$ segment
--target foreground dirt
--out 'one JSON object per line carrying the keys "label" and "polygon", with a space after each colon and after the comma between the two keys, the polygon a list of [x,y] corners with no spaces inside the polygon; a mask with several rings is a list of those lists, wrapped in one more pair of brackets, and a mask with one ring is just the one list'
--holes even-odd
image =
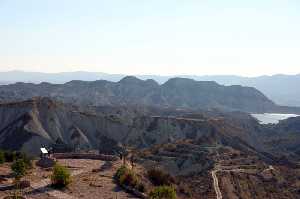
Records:
{"label": "foreground dirt", "polygon": [[[24,179],[31,181],[31,187],[23,190],[23,194],[29,199],[39,199],[37,198],[50,199],[60,198],[67,199],[85,198],[94,199],[110,199],[116,198],[121,199],[125,199],[129,198],[133,199],[137,198],[132,195],[123,191],[113,180],[113,176],[117,169],[121,164],[120,162],[116,162],[110,167],[105,169],[101,169],[105,163],[104,161],[96,160],[84,160],[64,159],[59,161],[59,163],[66,166],[71,170],[72,182],[68,188],[63,190],[55,190],[50,187],[50,181],[51,169],[44,169],[35,166]],[[5,164],[0,166],[0,171],[1,187],[8,187],[7,190],[0,191],[0,199],[16,191],[12,188],[8,188],[13,184],[13,178],[12,178],[9,164]]]}
{"label": "foreground dirt", "polygon": [[[300,167],[292,168],[285,166],[273,165],[269,165],[261,161],[255,156],[240,154],[236,154],[236,151],[229,150],[228,153],[218,154],[214,157],[214,167],[199,173],[192,173],[189,175],[176,176],[175,184],[177,191],[177,199],[183,199],[187,198],[196,199],[296,199],[300,198]],[[127,199],[129,198],[136,199],[136,197],[124,191],[114,182],[113,177],[116,171],[123,164],[119,161],[110,164],[99,160],[87,160],[63,159],[58,162],[71,170],[72,182],[67,189],[61,190],[55,190],[51,188],[50,181],[51,169],[43,169],[36,166],[27,173],[25,180],[31,181],[31,187],[23,190],[23,194],[29,199],[55,199],[59,198],[64,199],[76,199],[80,198],[87,199]],[[0,165],[0,199],[16,191],[11,186],[13,183],[13,177],[10,170],[10,164],[6,164]],[[150,190],[154,187],[146,176],[145,167],[138,163],[134,169],[141,180],[146,186],[146,190]]]}

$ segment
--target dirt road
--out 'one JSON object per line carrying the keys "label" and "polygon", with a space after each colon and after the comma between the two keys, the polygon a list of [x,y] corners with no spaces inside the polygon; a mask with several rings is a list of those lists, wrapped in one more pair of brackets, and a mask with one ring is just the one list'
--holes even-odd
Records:
{"label": "dirt road", "polygon": [[222,199],[222,193],[221,193],[219,185],[217,176],[216,173],[220,170],[213,170],[211,173],[213,180],[214,189],[216,193],[216,198],[218,199]]}

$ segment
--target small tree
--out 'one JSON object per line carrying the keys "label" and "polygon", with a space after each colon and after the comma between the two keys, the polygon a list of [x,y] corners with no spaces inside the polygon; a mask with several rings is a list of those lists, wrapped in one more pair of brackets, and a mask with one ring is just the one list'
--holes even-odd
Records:
{"label": "small tree", "polygon": [[27,169],[31,169],[33,167],[32,162],[32,160],[33,158],[29,156],[25,153],[21,153],[21,152],[17,154],[17,159],[22,159],[24,161],[26,168]]}
{"label": "small tree", "polygon": [[58,188],[62,188],[66,187],[70,184],[71,180],[71,176],[69,170],[65,167],[61,165],[57,164],[54,167],[53,173],[51,177],[52,185],[53,187]]}
{"label": "small tree", "polygon": [[26,171],[26,165],[23,159],[19,159],[15,161],[14,162],[11,166],[11,170],[13,171],[13,174],[15,178],[15,182],[16,190],[15,190],[13,198],[20,198],[20,197],[22,194],[20,186],[20,180],[24,175],[25,177]]}
{"label": "small tree", "polygon": [[23,159],[19,159],[15,161],[11,166],[11,168],[13,172],[15,178],[18,182],[26,173],[26,165]]}
{"label": "small tree", "polygon": [[116,173],[115,176],[117,180],[120,185],[124,185],[134,187],[138,184],[138,180],[136,174],[130,169],[125,166],[123,166],[119,168]]}
{"label": "small tree", "polygon": [[157,186],[159,187],[155,187],[149,194],[150,199],[176,199],[177,195],[176,197],[176,192],[174,188],[170,186]]}

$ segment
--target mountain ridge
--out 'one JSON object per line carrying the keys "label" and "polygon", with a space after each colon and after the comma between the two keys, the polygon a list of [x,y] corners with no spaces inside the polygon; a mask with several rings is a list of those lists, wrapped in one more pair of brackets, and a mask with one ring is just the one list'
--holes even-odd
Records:
{"label": "mountain ridge", "polygon": [[[171,76],[149,75],[137,75],[135,76],[143,80],[149,79],[153,79],[160,84],[165,83],[168,79],[176,77],[184,77],[196,80],[207,81],[207,80],[214,81],[223,85],[238,85],[254,87],[264,93],[268,97],[278,104],[288,106],[300,106],[300,94],[298,86],[300,83],[300,74],[292,75],[277,74],[275,75],[266,75],[254,77],[246,77],[234,75],[179,75]],[[47,82],[55,84],[68,82],[72,80],[82,80],[86,81],[105,80],[116,82],[118,82],[127,75],[121,74],[110,74],[98,72],[91,72],[81,71],[57,73],[26,72],[22,71],[11,71],[7,72],[0,72],[0,84],[9,84],[19,82],[36,83]]]}
{"label": "mountain ridge", "polygon": [[74,103],[78,105],[90,105],[94,106],[111,105],[140,105],[164,107],[203,109],[218,109],[228,111],[234,111],[255,112],[260,113],[277,111],[299,113],[300,109],[289,107],[284,107],[278,106],[259,91],[252,87],[245,87],[237,85],[229,86],[224,86],[212,81],[198,81],[186,78],[171,78],[161,86],[153,80],[142,80],[132,76],[128,76],[117,82],[112,82],[104,80],[89,81],[73,80],[64,84],[60,84],[42,83],[38,84],[28,83],[18,83],[0,86],[0,101],[5,102],[25,100],[36,96],[45,97],[50,97],[58,99],[68,103]]}

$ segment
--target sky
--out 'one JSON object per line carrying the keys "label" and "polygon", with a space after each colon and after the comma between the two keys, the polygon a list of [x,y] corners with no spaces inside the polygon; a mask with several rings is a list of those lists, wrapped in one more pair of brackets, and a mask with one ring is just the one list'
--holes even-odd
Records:
{"label": "sky", "polygon": [[0,0],[0,71],[16,70],[46,72],[88,71],[121,74],[192,75],[225,75],[230,74],[248,76],[269,75],[281,73],[286,74],[300,74],[300,0],[294,0],[150,0],[14,0]]}

